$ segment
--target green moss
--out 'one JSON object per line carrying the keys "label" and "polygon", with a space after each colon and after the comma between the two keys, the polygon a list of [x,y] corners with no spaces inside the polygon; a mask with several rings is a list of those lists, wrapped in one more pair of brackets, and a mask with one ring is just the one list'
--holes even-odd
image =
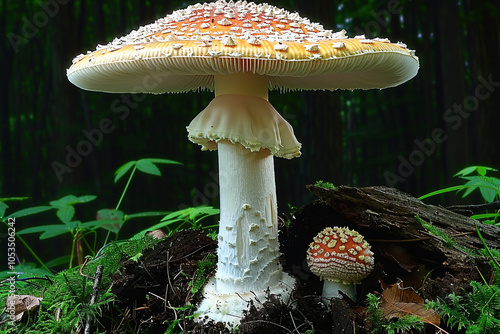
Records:
{"label": "green moss", "polygon": [[207,280],[208,273],[215,268],[217,262],[217,258],[215,254],[211,254],[203,261],[198,261],[198,269],[197,267],[195,278],[191,286],[191,293],[196,294],[205,284]]}
{"label": "green moss", "polygon": [[444,243],[447,247],[457,249],[467,254],[474,256],[476,255],[472,250],[462,246],[456,243],[452,238],[439,228],[431,224],[426,222],[417,215],[415,217],[420,224],[430,233],[435,236],[439,237]]}
{"label": "green moss", "polygon": [[314,186],[321,187],[333,190],[337,189],[336,188],[333,184],[329,182],[325,182],[321,180],[318,180],[314,185]]}

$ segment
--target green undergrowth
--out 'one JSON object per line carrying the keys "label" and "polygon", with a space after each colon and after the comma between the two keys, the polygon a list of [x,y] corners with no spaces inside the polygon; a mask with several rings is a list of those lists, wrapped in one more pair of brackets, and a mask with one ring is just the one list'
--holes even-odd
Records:
{"label": "green undergrowth", "polygon": [[[416,220],[431,234],[440,238],[445,246],[457,250],[474,257],[488,258],[492,273],[485,277],[480,271],[481,281],[470,281],[467,287],[442,298],[425,301],[425,307],[430,308],[437,312],[450,333],[459,332],[469,334],[495,334],[500,333],[500,254],[499,250],[489,248],[483,238],[477,225],[486,224],[499,226],[500,211],[492,206],[484,205],[485,211],[474,214],[470,217],[476,220],[476,232],[483,245],[483,248],[472,250],[460,245],[442,229],[416,215]],[[500,179],[485,175],[489,172],[496,172],[497,170],[489,167],[479,166],[471,166],[460,171],[454,176],[466,181],[463,184],[438,190],[420,197],[421,200],[434,196],[452,192],[460,193],[463,198],[475,191],[480,192],[485,204],[500,200]],[[411,315],[389,320],[382,316],[381,301],[376,295],[368,294],[366,301],[369,318],[374,333],[404,333],[420,331],[424,328],[424,322],[422,318]]]}
{"label": "green undergrowth", "polygon": [[490,258],[489,263],[492,269],[492,275],[488,278],[482,276],[482,282],[471,281],[469,284],[471,288],[461,294],[452,293],[445,299],[440,299],[433,301],[427,301],[427,305],[438,311],[446,323],[451,328],[459,330],[463,330],[468,334],[490,333],[495,334],[500,333],[500,251],[488,247],[478,229],[476,228],[478,234],[483,244],[484,248],[479,251],[479,255],[485,256]]}
{"label": "green undergrowth", "polygon": [[206,283],[209,272],[215,268],[217,263],[217,258],[215,254],[210,254],[206,260],[202,261],[198,261],[198,266],[195,277],[196,279],[192,282],[191,287],[191,292],[194,296]]}
{"label": "green undergrowth", "polygon": [[[14,325],[7,323],[0,327],[0,333],[72,333],[79,325],[84,326],[88,315],[92,315],[98,322],[103,310],[113,306],[114,295],[109,291],[112,276],[120,267],[120,260],[124,257],[134,257],[158,243],[158,239],[147,237],[140,239],[134,239],[124,242],[112,242],[98,252],[95,258],[87,262],[83,267],[77,267],[65,270],[53,276],[37,276],[44,279],[26,279],[16,282],[16,295],[29,295],[43,298],[37,311],[31,316],[27,322],[21,322]],[[104,269],[97,299],[93,305],[89,305],[94,283],[93,279],[98,265],[102,265]],[[0,289],[0,308],[4,310],[9,289],[9,284],[1,284]]]}
{"label": "green undergrowth", "polygon": [[427,305],[439,312],[447,325],[451,328],[458,330],[463,330],[468,334],[490,333],[493,334],[500,333],[500,284],[488,284],[472,281],[470,284],[472,290],[463,295],[451,294],[444,300],[428,301]]}

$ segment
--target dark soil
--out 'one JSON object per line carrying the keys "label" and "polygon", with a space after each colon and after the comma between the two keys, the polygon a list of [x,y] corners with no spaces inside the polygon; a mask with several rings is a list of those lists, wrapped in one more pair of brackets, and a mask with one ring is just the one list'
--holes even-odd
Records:
{"label": "dark soil", "polygon": [[[202,291],[192,294],[191,289],[194,281],[200,278],[197,274],[198,262],[215,258],[216,242],[199,231],[184,230],[160,242],[153,248],[148,250],[136,261],[123,258],[121,271],[114,275],[112,292],[117,296],[116,304],[121,311],[113,310],[105,318],[114,319],[107,323],[102,323],[102,327],[110,329],[112,333],[163,333],[168,330],[168,324],[176,323],[173,332],[198,333],[231,333],[222,323],[201,324],[191,320],[192,309],[185,305],[194,305],[200,301]],[[311,286],[300,284],[288,304],[284,304],[280,299],[272,295],[257,305],[251,305],[240,326],[238,333],[289,333],[291,329],[297,328],[302,333],[310,329],[318,333],[322,332],[327,333],[331,332],[333,324],[332,313],[327,310],[315,290]],[[204,281],[213,275],[215,266],[203,277]]]}
{"label": "dark soil", "polygon": [[[346,226],[356,229],[351,220],[346,218],[324,202],[318,201],[306,206],[296,213],[288,229],[282,223],[280,235],[283,268],[297,279],[297,288],[287,305],[275,296],[271,296],[255,305],[251,305],[238,327],[238,333],[304,333],[309,330],[313,333],[371,333],[372,329],[366,309],[366,295],[370,293],[379,294],[388,286],[398,282],[406,288],[413,288],[424,299],[442,298],[451,293],[462,294],[470,280],[478,280],[478,269],[472,270],[465,268],[460,272],[447,270],[445,256],[422,251],[412,243],[383,240],[384,235],[375,235],[367,229],[360,228],[367,240],[372,239],[372,249],[375,254],[376,267],[370,276],[357,286],[357,300],[353,301],[347,298],[332,301],[331,308],[325,307],[320,298],[322,282],[309,271],[305,258],[307,246],[315,235],[326,226]],[[184,230],[166,239],[147,251],[137,261],[122,259],[123,268],[113,278],[113,292],[117,297],[116,307],[102,319],[113,319],[106,323],[101,320],[101,325],[111,333],[163,333],[169,330],[174,333],[232,333],[221,323],[200,324],[190,317],[201,296],[201,289],[192,292],[193,286],[198,287],[215,273],[216,242],[200,231]],[[202,273],[197,271],[200,261],[210,262],[214,265]],[[489,274],[486,262],[477,261],[476,265],[483,274]],[[427,324],[424,332],[436,333],[436,327]],[[452,333],[443,323],[441,327]]]}
{"label": "dark soil", "polygon": [[[134,332],[164,333],[168,327],[165,323],[170,323],[178,319],[182,319],[188,310],[182,310],[187,305],[193,305],[197,303],[200,296],[191,292],[191,288],[196,279],[203,279],[197,276],[198,261],[208,261],[215,258],[216,242],[201,232],[192,230],[183,230],[167,238],[148,250],[136,261],[124,258],[121,263],[122,269],[113,278],[112,291],[117,297],[119,308],[122,314],[112,314],[113,323],[106,326],[108,329],[113,327],[113,333]],[[184,320],[180,320],[179,326],[185,327]],[[209,271],[208,275],[213,275]]]}

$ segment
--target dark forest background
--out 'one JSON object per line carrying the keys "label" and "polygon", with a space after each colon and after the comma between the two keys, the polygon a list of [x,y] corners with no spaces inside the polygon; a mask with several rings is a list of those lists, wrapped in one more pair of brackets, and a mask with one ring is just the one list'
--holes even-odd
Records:
{"label": "dark forest background", "polygon": [[[288,212],[287,204],[301,206],[314,198],[304,187],[318,180],[354,186],[389,185],[416,196],[459,182],[451,176],[468,165],[500,166],[499,130],[500,126],[500,11],[498,0],[444,0],[440,1],[392,0],[343,0],[271,1],[271,4],[294,11],[335,31],[346,29],[350,37],[361,34],[371,37],[388,37],[392,42],[402,41],[420,57],[420,70],[415,78],[399,87],[382,90],[357,91],[270,93],[270,101],[293,126],[297,137],[303,145],[301,158],[290,160],[275,159],[280,212]],[[5,36],[0,46],[2,88],[0,92],[0,197],[27,196],[32,199],[20,203],[19,207],[42,205],[68,194],[98,196],[85,214],[92,216],[98,208],[114,208],[126,182],[113,183],[114,171],[127,161],[153,157],[181,161],[184,166],[161,166],[163,178],[137,173],[121,207],[128,212],[159,210],[172,211],[182,207],[205,204],[217,207],[217,153],[203,151],[187,140],[186,125],[212,100],[212,92],[133,96],[82,91],[66,79],[66,71],[74,57],[168,14],[196,1],[128,0],[66,0],[18,1],[0,0],[0,35]],[[102,118],[112,119],[113,128],[78,161],[74,159],[71,170],[58,175],[54,170],[54,163],[65,165],[69,151],[78,149],[86,139],[83,132],[98,129]],[[128,105],[129,115],[121,118],[111,109]],[[136,102],[126,105],[125,99]]]}

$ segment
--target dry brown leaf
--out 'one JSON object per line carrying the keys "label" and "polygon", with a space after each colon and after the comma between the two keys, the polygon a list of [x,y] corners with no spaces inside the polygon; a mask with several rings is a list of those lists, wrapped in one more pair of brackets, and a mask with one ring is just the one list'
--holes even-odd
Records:
{"label": "dry brown leaf", "polygon": [[20,321],[26,312],[27,313],[37,310],[40,305],[42,298],[36,297],[29,295],[15,295],[7,297],[6,305],[9,307],[14,304],[14,311],[15,309],[14,317],[12,320],[16,321]]}
{"label": "dry brown leaf", "polygon": [[408,253],[404,247],[397,243],[385,242],[382,246],[378,247],[382,256],[398,264],[400,267],[409,272],[421,265],[422,263],[418,262]]}
{"label": "dry brown leaf", "polygon": [[424,306],[424,300],[411,288],[403,288],[401,285],[401,281],[395,284],[387,286],[382,293],[382,301],[381,306],[384,317],[389,320],[393,318],[400,318],[407,315],[413,315],[419,317],[425,322],[433,325],[437,327],[440,323],[440,316],[432,309],[426,309]]}

